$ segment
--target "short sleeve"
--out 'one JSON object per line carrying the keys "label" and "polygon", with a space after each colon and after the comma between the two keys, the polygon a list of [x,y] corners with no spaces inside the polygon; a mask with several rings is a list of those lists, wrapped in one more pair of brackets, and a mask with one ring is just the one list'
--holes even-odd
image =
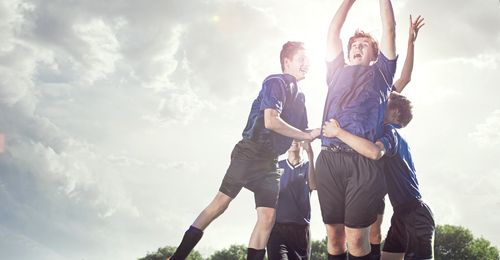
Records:
{"label": "short sleeve", "polygon": [[261,111],[269,108],[277,110],[281,114],[285,100],[285,84],[282,79],[277,77],[273,77],[266,80],[263,84],[262,96],[262,100],[260,108]]}
{"label": "short sleeve", "polygon": [[342,52],[340,52],[338,56],[333,60],[326,63],[327,67],[327,77],[326,79],[327,81],[328,86],[332,81],[334,77],[335,73],[345,66],[344,53]]}
{"label": "short sleeve", "polygon": [[386,151],[386,155],[391,157],[396,155],[397,154],[398,140],[396,129],[392,126],[388,125],[385,125],[383,134],[382,138],[379,139],[380,142],[382,142]]}
{"label": "short sleeve", "polygon": [[396,69],[397,61],[398,57],[397,56],[394,60],[390,60],[381,52],[379,52],[378,58],[375,66],[377,66],[382,74],[383,77],[386,82],[387,86],[391,91],[393,86],[393,81]]}

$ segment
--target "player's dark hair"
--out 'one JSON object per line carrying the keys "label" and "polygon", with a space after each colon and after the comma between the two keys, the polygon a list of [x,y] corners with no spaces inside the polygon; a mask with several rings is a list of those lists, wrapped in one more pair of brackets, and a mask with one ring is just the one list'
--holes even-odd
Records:
{"label": "player's dark hair", "polygon": [[412,105],[410,101],[404,96],[395,92],[391,92],[389,99],[387,110],[387,111],[392,110],[396,110],[400,113],[398,113],[397,122],[403,127],[405,127],[411,121],[413,117],[412,110]]}

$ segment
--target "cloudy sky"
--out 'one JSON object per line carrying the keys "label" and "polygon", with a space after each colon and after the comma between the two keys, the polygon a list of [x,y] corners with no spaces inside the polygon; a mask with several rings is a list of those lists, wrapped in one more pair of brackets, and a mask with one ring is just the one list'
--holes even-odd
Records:
{"label": "cloudy sky", "polygon": [[[327,26],[340,1],[216,0],[78,1],[56,0],[1,0],[0,8],[0,131],[5,137],[5,150],[0,156],[0,259],[135,259],[166,245],[177,245],[187,227],[216,193],[229,161],[229,154],[241,135],[251,103],[266,75],[279,72],[279,49],[286,40],[301,40],[308,44],[312,65],[308,78],[299,83],[305,92],[311,127],[320,126],[325,92],[323,59]],[[500,236],[497,231],[500,208],[500,88],[500,4],[498,0],[426,1],[394,0],[398,34],[399,71],[405,56],[409,14],[422,14],[427,22],[418,37],[414,78],[404,93],[414,102],[414,120],[404,132],[411,145],[424,198],[432,207],[438,224],[462,225],[500,247]],[[253,196],[243,190],[226,213],[210,226],[197,248],[206,255],[235,243],[246,244],[255,220]],[[344,40],[358,27],[380,36],[378,1],[357,1],[343,31]],[[313,193],[313,239],[325,237],[316,195]],[[391,209],[387,206],[385,233]]]}

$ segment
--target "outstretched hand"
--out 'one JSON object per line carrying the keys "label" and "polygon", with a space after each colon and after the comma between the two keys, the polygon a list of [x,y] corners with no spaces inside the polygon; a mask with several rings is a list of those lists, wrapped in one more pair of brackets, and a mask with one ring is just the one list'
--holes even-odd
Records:
{"label": "outstretched hand", "polygon": [[419,15],[414,22],[411,14],[410,16],[410,20],[409,35],[409,42],[415,42],[417,38],[420,28],[424,26],[426,24],[422,21],[424,21],[424,18]]}
{"label": "outstretched hand", "polygon": [[332,118],[328,121],[325,122],[323,126],[323,135],[326,137],[332,138],[337,136],[341,130],[340,125],[336,120]]}
{"label": "outstretched hand", "polygon": [[319,137],[321,133],[321,129],[319,128],[316,128],[308,130],[310,137],[311,138],[305,141],[312,141],[318,137]]}

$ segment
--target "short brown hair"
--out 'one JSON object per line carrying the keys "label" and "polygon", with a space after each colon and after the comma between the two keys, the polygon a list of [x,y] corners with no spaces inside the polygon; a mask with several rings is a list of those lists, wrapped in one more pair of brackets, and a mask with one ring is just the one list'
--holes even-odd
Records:
{"label": "short brown hair", "polygon": [[301,50],[305,49],[304,44],[303,42],[287,41],[282,47],[282,49],[280,53],[280,58],[281,68],[283,72],[284,70],[284,62],[285,58],[287,58],[291,60],[296,53],[300,50]]}
{"label": "short brown hair", "polygon": [[403,127],[405,127],[411,121],[413,117],[412,110],[412,105],[409,99],[408,99],[404,96],[395,92],[391,92],[389,99],[387,110],[387,111],[391,110],[395,110],[399,111],[397,120],[399,124]]}
{"label": "short brown hair", "polygon": [[379,51],[378,43],[373,36],[369,33],[365,33],[364,31],[357,29],[352,37],[350,37],[347,48],[348,50],[348,56],[349,56],[351,48],[352,45],[355,40],[359,38],[367,38],[372,48],[373,52],[375,56],[374,58],[375,60],[377,56]]}

